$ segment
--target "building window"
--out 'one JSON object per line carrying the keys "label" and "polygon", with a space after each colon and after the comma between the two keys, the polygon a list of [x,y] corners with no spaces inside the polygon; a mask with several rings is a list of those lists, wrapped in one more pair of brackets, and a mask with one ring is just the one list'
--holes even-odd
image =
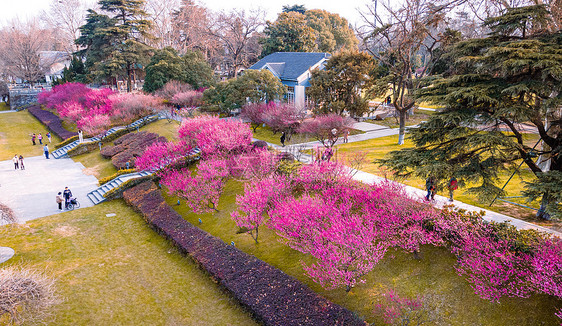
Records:
{"label": "building window", "polygon": [[285,98],[288,104],[294,104],[295,96],[294,91],[294,87],[290,86],[288,86],[287,89],[288,89],[286,95],[285,93]]}

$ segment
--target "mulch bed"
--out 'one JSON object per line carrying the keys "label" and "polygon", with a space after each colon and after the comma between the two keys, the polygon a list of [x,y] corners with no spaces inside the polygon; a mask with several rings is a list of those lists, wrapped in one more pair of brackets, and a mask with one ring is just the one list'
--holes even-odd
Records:
{"label": "mulch bed", "polygon": [[51,112],[43,109],[39,106],[33,106],[28,109],[29,112],[42,123],[47,126],[48,129],[54,134],[58,136],[62,139],[65,140],[78,134],[67,130],[62,126],[62,120],[57,116]]}
{"label": "mulch bed", "polygon": [[[143,132],[139,132],[135,133],[133,132],[120,137],[114,142],[115,146],[106,146],[102,148],[101,155],[105,158],[111,158],[112,164],[118,169],[131,168],[135,167],[136,158],[142,155],[147,147],[156,142],[167,142],[166,138],[153,133]],[[129,166],[126,165],[128,161]]]}

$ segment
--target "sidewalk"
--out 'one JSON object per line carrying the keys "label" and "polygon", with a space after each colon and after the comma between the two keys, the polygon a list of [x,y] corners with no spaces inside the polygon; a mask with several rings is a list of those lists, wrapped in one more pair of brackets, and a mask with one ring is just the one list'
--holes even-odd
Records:
{"label": "sidewalk", "polygon": [[0,161],[0,200],[14,210],[20,223],[41,217],[59,213],[55,198],[56,194],[63,191],[67,185],[72,192],[74,197],[78,199],[82,207],[94,206],[86,196],[87,193],[98,187],[98,181],[94,176],[81,173],[85,166],[68,158],[58,159],[46,159],[42,156],[24,158],[26,170],[15,170],[12,161]]}

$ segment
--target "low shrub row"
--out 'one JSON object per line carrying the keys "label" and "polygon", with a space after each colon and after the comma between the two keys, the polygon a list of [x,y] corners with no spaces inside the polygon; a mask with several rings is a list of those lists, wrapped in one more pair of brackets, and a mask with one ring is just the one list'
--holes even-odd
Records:
{"label": "low shrub row", "polygon": [[90,152],[95,150],[99,148],[99,146],[98,142],[83,142],[74,147],[67,151],[68,157],[72,157]]}
{"label": "low shrub row", "polygon": [[117,169],[130,168],[135,167],[136,158],[142,155],[147,147],[156,142],[167,142],[166,138],[158,136],[157,134],[145,132],[140,132],[136,133],[129,133],[115,140],[114,146],[107,146],[101,149],[101,155],[105,158],[111,158],[113,164]]}
{"label": "low shrub row", "polygon": [[49,129],[53,133],[60,137],[61,139],[65,140],[76,135],[77,133],[66,130],[62,125],[62,120],[57,116],[51,112],[43,109],[39,106],[35,106],[28,109],[29,112]]}
{"label": "low shrub row", "polygon": [[133,187],[144,182],[152,180],[156,178],[156,176],[154,175],[148,175],[146,176],[130,179],[124,182],[117,187],[114,188],[110,190],[103,195],[107,200],[111,200],[123,197],[123,193],[128,189]]}
{"label": "low shrub row", "polygon": [[325,299],[292,277],[256,258],[247,254],[233,246],[225,244],[221,239],[212,236],[186,221],[166,203],[160,192],[152,182],[146,182],[126,190],[123,195],[126,201],[143,215],[150,225],[168,238],[182,251],[199,263],[217,282],[223,286],[261,322],[267,325],[289,326],[294,325],[367,325],[362,321],[350,311]]}
{"label": "low shrub row", "polygon": [[54,145],[54,149],[58,149],[67,145],[73,142],[79,138],[78,135],[77,135],[70,137],[57,144]]}
{"label": "low shrub row", "polygon": [[100,186],[111,181],[112,180],[121,175],[126,174],[132,173],[136,171],[136,169],[123,169],[118,171],[112,175],[98,180],[98,183]]}

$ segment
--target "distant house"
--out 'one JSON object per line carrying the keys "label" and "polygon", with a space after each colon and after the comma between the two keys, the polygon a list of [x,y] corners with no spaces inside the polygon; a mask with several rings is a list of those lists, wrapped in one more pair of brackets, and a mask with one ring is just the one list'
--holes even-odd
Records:
{"label": "distant house", "polygon": [[266,69],[273,73],[288,89],[286,96],[287,101],[299,108],[305,107],[307,102],[306,92],[306,88],[310,86],[311,71],[316,68],[323,69],[327,60],[332,56],[328,53],[285,52],[278,52],[266,56],[248,69],[259,70]]}
{"label": "distant house", "polygon": [[45,71],[45,80],[47,84],[51,84],[54,80],[58,78],[62,78],[64,68],[70,66],[71,57],[70,53],[61,51],[40,51],[39,54],[41,68],[42,66]]}

